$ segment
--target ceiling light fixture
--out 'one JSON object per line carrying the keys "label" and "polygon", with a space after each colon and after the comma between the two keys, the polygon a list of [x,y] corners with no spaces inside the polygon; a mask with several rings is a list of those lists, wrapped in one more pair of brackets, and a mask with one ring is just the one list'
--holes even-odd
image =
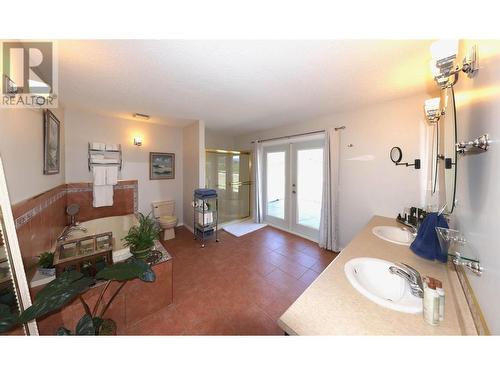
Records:
{"label": "ceiling light fixture", "polygon": [[[478,69],[477,49],[475,45],[471,47],[467,56],[463,58],[462,65],[455,65],[455,61],[457,57],[458,49],[458,40],[440,40],[433,43],[430,48],[432,57],[431,64],[431,70],[435,80],[441,88],[452,87],[458,80],[459,72],[465,72],[470,79]],[[453,81],[450,82],[450,77],[453,77]]]}
{"label": "ceiling light fixture", "polygon": [[437,97],[435,98],[429,99],[425,101],[424,108],[425,114],[427,119],[431,124],[435,124],[438,122],[441,115],[440,106],[440,99],[441,98]]}
{"label": "ceiling light fixture", "polygon": [[150,116],[145,114],[138,113],[134,113],[133,116],[135,118],[141,119],[144,120],[149,120],[150,118]]}

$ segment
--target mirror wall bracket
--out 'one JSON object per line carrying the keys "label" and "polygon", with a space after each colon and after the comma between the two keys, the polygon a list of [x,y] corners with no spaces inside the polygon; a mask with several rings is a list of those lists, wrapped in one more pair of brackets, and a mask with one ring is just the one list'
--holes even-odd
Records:
{"label": "mirror wall bracket", "polygon": [[420,169],[421,167],[421,161],[420,159],[416,159],[415,158],[414,163],[409,163],[405,162],[401,163],[395,163],[395,165],[400,166],[405,166],[407,167],[414,166],[414,169]]}
{"label": "mirror wall bracket", "polygon": [[481,136],[471,141],[465,141],[456,143],[456,151],[461,154],[471,153],[469,154],[479,153],[487,151],[491,143],[488,133]]}

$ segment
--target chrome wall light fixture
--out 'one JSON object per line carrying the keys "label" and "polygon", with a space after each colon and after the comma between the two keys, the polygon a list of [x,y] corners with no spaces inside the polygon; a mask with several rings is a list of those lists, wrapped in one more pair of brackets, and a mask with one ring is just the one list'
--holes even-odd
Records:
{"label": "chrome wall light fixture", "polygon": [[440,87],[444,88],[453,86],[458,80],[460,71],[466,73],[470,79],[478,69],[478,64],[477,47],[473,45],[464,58],[461,65],[455,64],[458,51],[458,40],[440,40],[433,43],[430,48],[432,57],[430,64],[431,70],[435,80]]}
{"label": "chrome wall light fixture", "polygon": [[133,140],[135,146],[142,146],[142,137],[138,136],[135,136]]}
{"label": "chrome wall light fixture", "polygon": [[429,99],[425,101],[424,108],[425,114],[427,119],[429,123],[434,125],[437,124],[442,114],[440,107],[440,99],[441,98],[437,97],[435,98]]}

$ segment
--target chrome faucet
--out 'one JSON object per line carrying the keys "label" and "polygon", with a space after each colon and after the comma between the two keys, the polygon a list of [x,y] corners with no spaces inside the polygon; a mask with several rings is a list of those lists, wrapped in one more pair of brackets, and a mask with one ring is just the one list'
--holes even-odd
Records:
{"label": "chrome faucet", "polygon": [[57,241],[64,241],[68,238],[70,234],[76,231],[81,231],[85,233],[87,232],[87,228],[86,228],[81,225],[77,224],[73,224],[66,227],[62,233],[58,238]]}
{"label": "chrome faucet", "polygon": [[395,265],[389,267],[389,272],[399,276],[406,280],[409,284],[412,295],[417,296],[415,297],[423,298],[423,285],[421,277],[418,271],[412,267],[406,264],[402,263],[395,263]]}
{"label": "chrome faucet", "polygon": [[404,227],[400,228],[403,230],[408,231],[411,235],[416,236],[418,231],[418,227],[414,225],[399,218],[396,218],[397,222],[403,225]]}

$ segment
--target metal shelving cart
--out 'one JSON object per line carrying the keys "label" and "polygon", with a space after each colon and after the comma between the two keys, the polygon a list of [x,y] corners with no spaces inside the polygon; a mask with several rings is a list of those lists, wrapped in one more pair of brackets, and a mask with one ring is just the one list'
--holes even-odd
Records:
{"label": "metal shelving cart", "polygon": [[194,191],[193,202],[193,218],[194,240],[201,240],[201,248],[205,247],[205,240],[214,237],[216,242],[219,242],[218,235],[218,197],[216,192],[210,195],[208,195],[197,193],[200,189]]}

